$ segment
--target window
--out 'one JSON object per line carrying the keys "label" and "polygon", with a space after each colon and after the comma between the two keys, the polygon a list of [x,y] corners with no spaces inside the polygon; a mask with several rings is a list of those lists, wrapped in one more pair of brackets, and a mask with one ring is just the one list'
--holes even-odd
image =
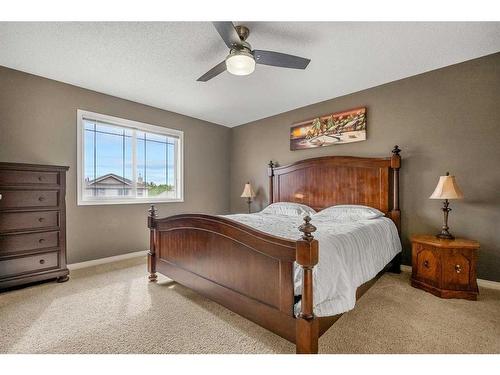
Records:
{"label": "window", "polygon": [[78,205],[168,202],[178,202],[183,200],[183,132],[166,128],[80,110],[77,110],[78,139]]}

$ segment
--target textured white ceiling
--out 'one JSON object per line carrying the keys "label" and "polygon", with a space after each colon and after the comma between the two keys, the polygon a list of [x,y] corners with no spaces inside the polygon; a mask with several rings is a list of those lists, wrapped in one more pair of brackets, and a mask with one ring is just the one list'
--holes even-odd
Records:
{"label": "textured white ceiling", "polygon": [[12,68],[190,116],[228,126],[235,126],[303,106],[474,58],[500,51],[500,23],[436,23],[270,22],[234,22],[250,27],[249,41],[253,48],[275,51],[303,56],[312,60],[307,69],[302,71],[258,65],[252,75],[243,77],[233,76],[226,72],[206,83],[196,82],[197,78],[225,58],[228,50],[210,22],[169,22],[151,23],[143,22],[97,23],[12,23],[0,22],[0,64]]}

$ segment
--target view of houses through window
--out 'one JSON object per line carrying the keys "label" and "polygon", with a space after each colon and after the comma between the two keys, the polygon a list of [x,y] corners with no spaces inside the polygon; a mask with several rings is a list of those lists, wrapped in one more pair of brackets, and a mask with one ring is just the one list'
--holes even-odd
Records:
{"label": "view of houses through window", "polygon": [[156,198],[160,200],[174,200],[180,198],[179,183],[179,175],[178,150],[180,138],[172,134],[163,134],[82,117],[83,154],[82,158],[83,180],[81,191],[83,201],[121,200],[131,200],[147,198]]}

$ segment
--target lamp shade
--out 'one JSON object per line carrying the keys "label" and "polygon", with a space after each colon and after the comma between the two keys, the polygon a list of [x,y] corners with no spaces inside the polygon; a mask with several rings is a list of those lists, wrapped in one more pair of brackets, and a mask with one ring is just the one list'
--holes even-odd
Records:
{"label": "lamp shade", "polygon": [[241,197],[247,198],[251,198],[255,197],[255,194],[250,183],[248,182],[247,182],[244,187],[244,189],[241,195]]}
{"label": "lamp shade", "polygon": [[464,198],[464,196],[456,181],[455,176],[450,176],[448,172],[446,176],[440,176],[437,186],[432,194],[428,199],[460,199]]}

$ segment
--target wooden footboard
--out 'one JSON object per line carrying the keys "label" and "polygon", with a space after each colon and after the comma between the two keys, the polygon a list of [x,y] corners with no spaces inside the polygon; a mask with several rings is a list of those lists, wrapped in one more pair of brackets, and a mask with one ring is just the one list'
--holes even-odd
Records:
{"label": "wooden footboard", "polygon": [[[316,229],[307,221],[301,228],[305,235],[299,241],[291,241],[264,233],[242,224],[222,217],[198,214],[180,215],[158,219],[153,205],[148,220],[151,236],[150,252],[148,257],[149,279],[156,282],[157,271],[192,289],[288,340],[297,344],[297,352],[317,352],[318,324],[312,313],[312,268],[318,261],[318,245],[310,233]],[[298,320],[293,316],[294,298],[293,265],[295,260],[304,267],[304,289],[302,297],[303,312]]]}

